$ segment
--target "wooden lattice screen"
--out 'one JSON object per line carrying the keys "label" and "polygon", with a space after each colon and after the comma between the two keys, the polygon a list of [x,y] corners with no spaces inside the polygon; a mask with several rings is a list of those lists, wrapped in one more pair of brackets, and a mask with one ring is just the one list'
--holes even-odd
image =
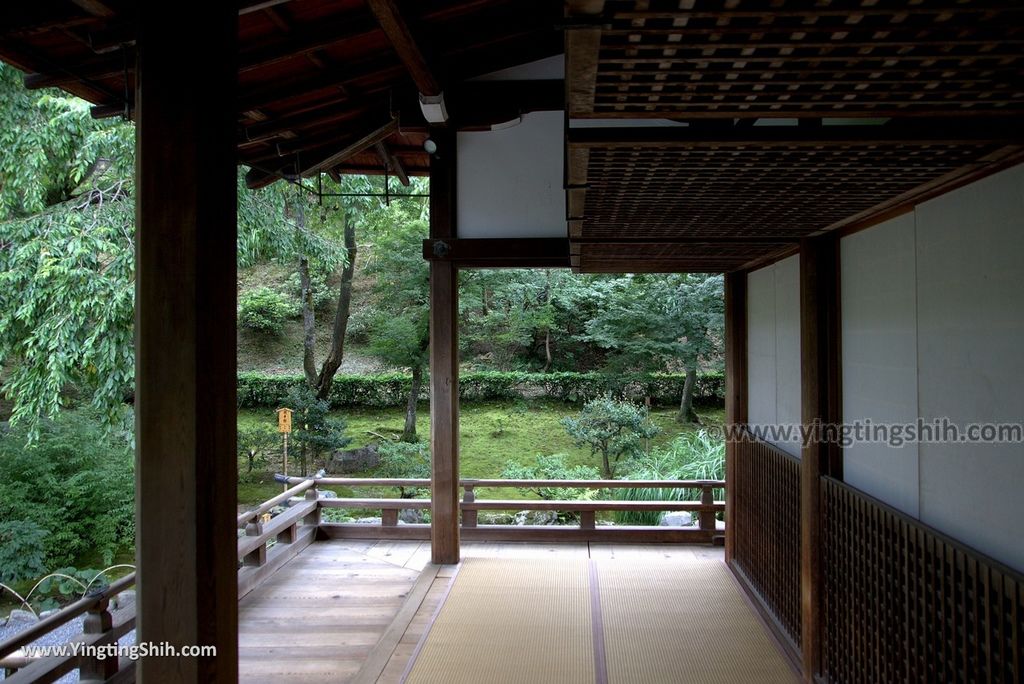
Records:
{"label": "wooden lattice screen", "polygon": [[734,522],[730,522],[735,532],[735,551],[732,564],[755,595],[775,619],[794,652],[799,649],[801,628],[800,586],[800,462],[773,445],[751,439],[736,442],[734,480],[730,485],[731,495],[743,504],[736,506]]}
{"label": "wooden lattice screen", "polygon": [[832,682],[1024,682],[1024,577],[854,489],[835,480],[823,478],[825,598],[824,678]]}

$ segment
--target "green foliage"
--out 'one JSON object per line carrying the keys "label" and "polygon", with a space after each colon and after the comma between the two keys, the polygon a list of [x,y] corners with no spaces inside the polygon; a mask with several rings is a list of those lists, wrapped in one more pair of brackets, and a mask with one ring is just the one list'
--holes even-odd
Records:
{"label": "green foliage", "polygon": [[696,368],[702,363],[713,363],[719,361],[724,329],[724,307],[723,280],[720,275],[676,274],[669,276],[634,275],[621,277],[604,297],[605,302],[599,313],[587,323],[587,338],[613,353],[610,359],[613,369],[640,371],[660,370],[680,365],[685,369]]}
{"label": "green foliage", "polygon": [[[638,462],[628,479],[647,480],[724,480],[725,442],[714,438],[705,430],[681,433],[666,447],[654,451],[649,457]],[[615,500],[695,501],[700,499],[700,490],[675,488],[642,488],[629,490],[615,490],[614,495]],[[618,524],[657,525],[664,516],[664,512],[634,511],[619,511],[614,514]],[[716,489],[713,494],[717,500],[724,498],[724,490]]]}
{"label": "green foliage", "polygon": [[[310,271],[310,289],[312,293],[313,308],[317,311],[326,310],[337,300],[337,289],[329,287],[328,280],[329,275],[318,262],[315,267],[311,264]],[[294,300],[301,303],[302,294],[301,277],[298,270],[289,276],[287,283],[290,296],[294,297]]]}
{"label": "green foliage", "polygon": [[[384,478],[415,479],[430,478],[431,474],[429,449],[427,445],[421,442],[383,441],[378,445],[378,453],[381,461],[375,472],[375,477]],[[399,487],[401,498],[413,498],[425,489],[416,487]]]}
{"label": "green foliage", "polygon": [[260,287],[244,292],[239,299],[238,321],[241,325],[250,329],[275,335],[280,334],[285,320],[296,315],[299,308],[284,295],[266,287]]}
{"label": "green foliage", "polygon": [[245,458],[247,463],[247,472],[251,472],[255,469],[265,464],[271,455],[280,452],[282,444],[281,436],[272,426],[265,424],[239,426],[237,433],[237,452],[239,456]]}
{"label": "green foliage", "polygon": [[[676,479],[693,480],[725,480],[725,444],[724,440],[713,438],[705,429],[681,434],[669,445],[660,451],[661,456],[677,464],[675,475]],[[724,499],[724,490],[715,490],[715,499]]]}
{"label": "green foliage", "polygon": [[[515,461],[508,461],[500,477],[504,479],[521,480],[595,480],[600,478],[600,473],[594,467],[583,465],[568,465],[566,454],[553,454],[549,455],[537,455],[531,465],[523,465]],[[536,487],[518,488],[521,493],[534,495],[546,500],[575,500],[596,498],[599,490],[579,488]]]}
{"label": "green foliage", "polygon": [[47,532],[41,543],[47,567],[71,565],[86,555],[98,554],[108,564],[117,550],[131,544],[134,539],[134,458],[127,440],[104,429],[102,420],[91,412],[64,412],[54,421],[43,422],[38,427],[38,437],[30,447],[26,445],[27,431],[20,427],[0,437],[0,523],[23,521]]}
{"label": "green foliage", "polygon": [[429,338],[429,268],[422,256],[421,241],[427,236],[427,225],[420,220],[404,225],[393,226],[377,238],[368,267],[368,272],[375,277],[374,292],[377,300],[368,330],[368,348],[371,353],[389,365],[406,368],[422,366],[426,363]]}
{"label": "green foliage", "polygon": [[39,577],[46,572],[44,549],[48,531],[37,523],[29,520],[5,520],[0,523],[0,583],[12,583]]}
{"label": "green foliage", "polygon": [[[577,403],[609,394],[631,400],[641,400],[648,396],[655,404],[677,402],[685,378],[678,374],[618,375],[567,372],[547,373],[484,371],[471,371],[460,374],[460,398],[464,401],[519,401],[539,395],[561,401]],[[411,385],[410,375],[402,373],[386,373],[374,375],[336,375],[329,400],[332,407],[383,407],[404,405]],[[265,375],[257,373],[241,373],[238,377],[238,400],[241,407],[279,407],[290,390],[303,384],[303,377],[295,375]],[[698,374],[696,395],[698,400],[711,404],[720,404],[724,396],[724,376],[718,372]]]}
{"label": "green foliage", "polygon": [[312,390],[303,385],[292,388],[285,399],[284,406],[293,410],[293,431],[290,436],[290,440],[299,450],[303,476],[307,475],[307,458],[312,459],[314,465],[322,461],[321,457],[325,452],[346,447],[352,440],[345,435],[346,423],[342,418],[330,415],[328,402],[317,399]]}
{"label": "green foliage", "polygon": [[586,402],[577,418],[566,417],[560,421],[577,446],[587,446],[593,455],[600,455],[602,460],[602,475],[608,479],[613,479],[615,467],[622,458],[630,459],[644,453],[644,440],[649,440],[660,432],[660,428],[650,421],[648,409],[631,402],[619,401],[607,396]]}

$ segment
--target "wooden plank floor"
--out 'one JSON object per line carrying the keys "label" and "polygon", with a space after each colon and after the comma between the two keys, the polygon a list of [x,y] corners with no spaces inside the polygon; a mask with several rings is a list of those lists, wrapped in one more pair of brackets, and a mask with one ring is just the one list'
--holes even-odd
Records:
{"label": "wooden plank floor", "polygon": [[352,678],[395,617],[429,557],[429,544],[346,541],[332,541],[312,544],[259,587],[242,599],[239,605],[239,669],[241,682],[343,682]]}
{"label": "wooden plank floor", "polygon": [[[421,571],[430,562],[429,542],[333,540],[313,543],[239,603],[240,680],[243,684],[267,682],[399,682],[448,585],[455,568],[447,565],[424,577],[425,584],[413,592]],[[463,557],[546,558],[564,557],[679,561],[723,558],[722,548],[663,544],[554,543],[550,544],[465,542],[462,546]],[[401,609],[411,591],[418,605]],[[397,616],[398,624],[388,630]]]}

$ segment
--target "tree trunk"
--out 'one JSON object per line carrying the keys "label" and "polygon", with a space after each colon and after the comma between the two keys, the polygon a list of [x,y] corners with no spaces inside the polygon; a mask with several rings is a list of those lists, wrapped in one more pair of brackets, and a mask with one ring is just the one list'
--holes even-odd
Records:
{"label": "tree trunk", "polygon": [[545,330],[545,365],[543,368],[543,372],[546,373],[548,372],[552,362],[551,346],[550,341],[550,329]]}
{"label": "tree trunk", "polygon": [[316,385],[317,398],[324,400],[328,398],[334,377],[343,360],[345,338],[351,303],[352,284],[356,254],[357,254],[354,223],[350,216],[345,216],[344,238],[347,255],[347,262],[343,270],[339,291],[339,297],[335,317],[330,351],[322,366]]}
{"label": "tree trunk", "polygon": [[299,268],[302,294],[302,315],[304,336],[303,341],[303,366],[306,383],[310,389],[316,389],[317,377],[315,362],[315,323],[312,291],[310,281],[308,256],[302,255]]}
{"label": "tree trunk", "polygon": [[412,379],[410,393],[408,398],[404,428],[401,440],[407,442],[414,442],[417,440],[416,427],[417,404],[422,382],[423,369],[422,364],[413,367],[412,372]]}
{"label": "tree trunk", "polygon": [[606,452],[602,452],[603,466],[603,478],[607,480],[614,479],[614,474],[612,470],[608,455]]}
{"label": "tree trunk", "polygon": [[677,422],[686,422],[699,423],[700,421],[693,408],[693,395],[695,387],[697,374],[695,367],[689,367],[686,373],[679,412],[676,418]]}

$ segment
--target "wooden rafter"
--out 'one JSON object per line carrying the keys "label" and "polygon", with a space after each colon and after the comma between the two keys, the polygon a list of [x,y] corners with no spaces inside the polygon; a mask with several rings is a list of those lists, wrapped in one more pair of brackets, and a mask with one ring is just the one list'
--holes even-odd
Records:
{"label": "wooden rafter", "polygon": [[403,186],[410,186],[410,179],[401,161],[395,156],[391,152],[388,146],[384,141],[376,142],[374,147],[384,166],[388,171],[396,176]]}
{"label": "wooden rafter", "polygon": [[439,96],[442,91],[440,83],[428,64],[421,47],[413,35],[395,0],[367,0],[367,3],[420,93],[426,96]]}

